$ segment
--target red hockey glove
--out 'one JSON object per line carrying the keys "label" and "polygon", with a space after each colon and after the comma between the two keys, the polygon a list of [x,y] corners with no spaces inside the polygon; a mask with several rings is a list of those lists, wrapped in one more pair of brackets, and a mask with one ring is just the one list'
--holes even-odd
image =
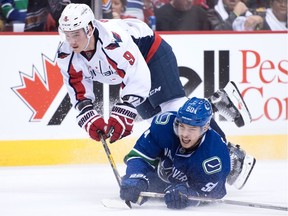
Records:
{"label": "red hockey glove", "polygon": [[110,132],[112,135],[110,139],[110,143],[112,143],[122,138],[131,134],[135,118],[136,118],[137,114],[137,112],[135,108],[127,103],[118,103],[113,106],[109,120],[108,119],[108,124],[106,132],[107,136]]}
{"label": "red hockey glove", "polygon": [[[99,133],[104,134],[105,130],[107,126],[103,118],[98,114],[96,110],[92,109],[90,109],[80,113],[77,117],[77,121],[79,126],[84,129],[86,130],[91,138],[97,141],[100,141],[100,137]],[[105,139],[107,138],[105,134],[103,137]]]}

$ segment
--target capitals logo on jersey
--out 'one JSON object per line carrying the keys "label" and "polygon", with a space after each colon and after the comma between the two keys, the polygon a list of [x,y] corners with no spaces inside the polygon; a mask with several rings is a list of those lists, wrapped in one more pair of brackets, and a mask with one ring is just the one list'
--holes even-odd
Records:
{"label": "capitals logo on jersey", "polygon": [[113,49],[120,47],[119,42],[122,42],[122,40],[119,34],[118,34],[114,32],[112,32],[113,38],[114,38],[114,42],[109,44],[109,45],[104,48],[106,49],[111,50],[115,50]]}

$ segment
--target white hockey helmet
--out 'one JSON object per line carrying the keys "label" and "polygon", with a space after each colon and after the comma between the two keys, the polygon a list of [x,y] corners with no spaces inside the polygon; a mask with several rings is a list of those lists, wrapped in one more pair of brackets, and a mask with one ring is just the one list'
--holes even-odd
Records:
{"label": "white hockey helmet", "polygon": [[89,27],[90,22],[94,28],[95,17],[93,12],[89,6],[85,4],[81,4],[71,3],[66,6],[62,12],[61,16],[59,19],[59,30],[64,31],[73,31],[78,30],[84,28],[85,32],[88,33]]}

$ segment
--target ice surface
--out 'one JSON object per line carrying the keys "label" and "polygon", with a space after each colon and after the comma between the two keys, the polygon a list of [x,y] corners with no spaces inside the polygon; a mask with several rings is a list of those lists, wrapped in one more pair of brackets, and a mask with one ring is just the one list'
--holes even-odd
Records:
{"label": "ice surface", "polygon": [[[144,216],[152,215],[179,216],[183,215],[200,216],[250,216],[269,216],[288,215],[288,211],[283,211],[249,207],[236,206],[225,204],[215,204],[204,207],[192,207],[182,210],[173,210],[167,209],[164,203],[159,200],[148,201],[143,206],[133,205],[133,209],[109,208],[104,207],[100,200],[105,198],[109,199],[118,200],[119,188],[111,168],[107,161],[107,164],[101,165],[98,164],[86,165],[48,166],[22,167],[4,167],[0,168],[0,216],[94,216],[98,215],[103,216],[109,215],[126,216]],[[250,202],[266,203],[275,205],[288,206],[288,165],[287,161],[257,161],[253,172],[245,187],[240,191],[228,185],[228,194],[224,199],[238,200]],[[123,174],[125,167],[122,163],[117,165],[119,173]],[[122,203],[119,198],[120,205]]]}

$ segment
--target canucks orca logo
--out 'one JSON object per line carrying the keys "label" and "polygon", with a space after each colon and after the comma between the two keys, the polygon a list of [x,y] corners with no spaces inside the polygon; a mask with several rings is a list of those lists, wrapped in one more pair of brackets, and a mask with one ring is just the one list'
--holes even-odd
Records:
{"label": "canucks orca logo", "polygon": [[119,34],[118,34],[114,32],[112,32],[113,38],[114,38],[114,42],[109,44],[109,45],[105,47],[105,49],[112,50],[118,47],[120,47],[119,42],[122,42],[122,40]]}
{"label": "canucks orca logo", "polygon": [[219,157],[214,156],[214,157],[209,158],[204,161],[203,160],[202,166],[206,174],[210,175],[221,171],[222,169],[222,163]]}

